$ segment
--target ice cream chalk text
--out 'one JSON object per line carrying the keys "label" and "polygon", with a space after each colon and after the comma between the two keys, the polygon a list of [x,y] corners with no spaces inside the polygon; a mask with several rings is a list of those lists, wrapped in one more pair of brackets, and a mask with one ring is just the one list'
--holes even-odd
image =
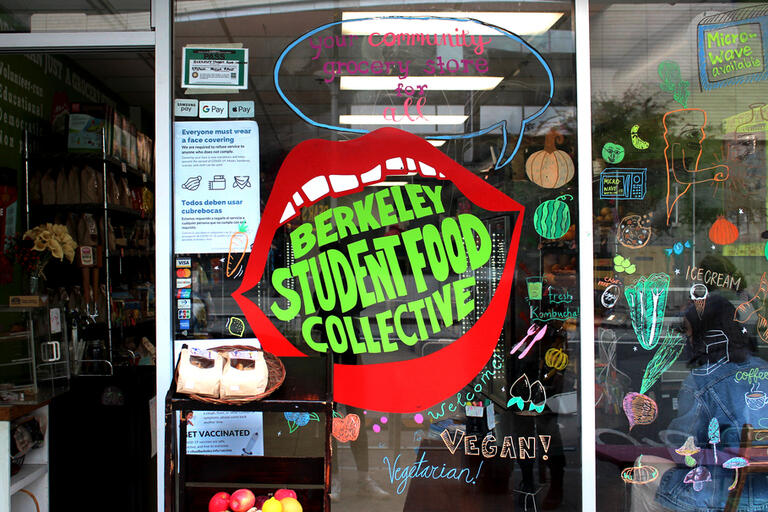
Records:
{"label": "ice cream chalk text", "polygon": [[715,286],[719,288],[730,288],[738,292],[741,281],[741,277],[735,277],[730,275],[695,267],[688,266],[685,274],[685,278],[692,281],[701,281],[707,284]]}
{"label": "ice cream chalk text", "polygon": [[446,468],[446,464],[436,465],[430,465],[423,451],[419,460],[413,464],[400,467],[398,465],[401,455],[398,455],[392,463],[387,455],[381,460],[387,464],[391,484],[399,481],[396,491],[398,495],[402,494],[406,488],[408,480],[416,478],[439,480],[444,479],[464,480],[468,484],[476,484],[478,478],[483,464],[482,460],[474,475],[470,477],[470,469],[465,467],[461,469],[453,468]]}
{"label": "ice cream chalk text", "polygon": [[[318,215],[312,223],[301,224],[289,234],[296,262],[289,267],[279,268],[272,273],[272,286],[287,302],[279,298],[269,307],[278,320],[288,322],[303,312],[302,338],[314,351],[343,353],[350,349],[356,354],[398,351],[398,342],[411,346],[465,318],[476,306],[471,292],[476,283],[475,277],[458,278],[427,295],[427,272],[439,283],[443,283],[453,274],[457,276],[485,265],[491,257],[491,238],[482,221],[470,213],[442,219],[438,225],[428,223],[399,233],[360,239],[345,245],[339,243],[345,238],[403,222],[434,216],[446,212],[441,197],[442,188],[411,184],[400,187],[389,187],[367,195],[350,206],[337,206]],[[373,317],[359,316],[359,312],[375,304],[402,298],[413,298],[391,310],[380,312]],[[398,259],[399,251],[410,264],[413,281],[407,288]],[[411,332],[403,326],[413,324],[402,320],[407,316],[415,320],[416,328]],[[321,342],[312,339],[312,329],[321,327]],[[313,256],[309,252],[330,244],[336,245]],[[379,339],[373,337],[372,322],[378,327]],[[320,311],[335,313],[320,317]],[[292,289],[295,278],[297,289]]]}
{"label": "ice cream chalk text", "polygon": [[[471,435],[467,436],[464,430],[456,429],[452,435],[448,429],[444,429],[441,434],[441,438],[452,455],[463,443],[465,455],[481,455],[485,458],[490,458],[498,456],[502,458],[518,459],[522,460],[536,458],[536,451],[537,441],[536,436],[518,437],[516,444],[514,436],[505,436],[502,441],[501,451],[496,443],[496,437],[489,433],[480,441],[477,435]],[[542,460],[548,460],[547,454],[552,437],[548,435],[538,435],[543,451]],[[514,450],[517,444],[518,451]]]}

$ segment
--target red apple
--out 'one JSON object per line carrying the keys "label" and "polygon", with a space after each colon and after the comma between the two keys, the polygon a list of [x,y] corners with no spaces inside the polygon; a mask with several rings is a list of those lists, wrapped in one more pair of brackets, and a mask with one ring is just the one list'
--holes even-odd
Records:
{"label": "red apple", "polygon": [[232,512],[246,512],[255,505],[255,496],[253,492],[247,489],[237,489],[231,496],[229,503],[229,507]]}
{"label": "red apple", "polygon": [[262,505],[271,497],[264,495],[260,495],[256,497],[256,498],[254,506],[257,510],[261,511]]}
{"label": "red apple", "polygon": [[219,492],[214,495],[209,502],[208,509],[209,512],[224,512],[228,510],[229,503],[230,499],[230,495],[225,492]]}
{"label": "red apple", "polygon": [[280,500],[284,498],[289,497],[296,499],[297,499],[297,495],[294,490],[286,489],[278,489],[274,494],[275,499]]}

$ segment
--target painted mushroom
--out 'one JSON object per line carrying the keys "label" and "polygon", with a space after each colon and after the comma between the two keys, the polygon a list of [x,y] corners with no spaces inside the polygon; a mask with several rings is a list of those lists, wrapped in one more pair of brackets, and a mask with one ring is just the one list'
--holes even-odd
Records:
{"label": "painted mushroom", "polygon": [[749,465],[749,461],[747,459],[740,457],[734,457],[729,459],[722,464],[722,467],[728,469],[736,469],[735,477],[733,482],[728,489],[730,490],[734,489],[738,481],[739,469],[745,467]]}
{"label": "painted mushroom", "polygon": [[696,446],[694,440],[693,436],[689,436],[684,444],[679,448],[674,451],[680,455],[685,456],[685,462],[689,467],[693,467],[696,463],[695,459],[691,456],[700,452],[700,448]]}
{"label": "painted mushroom", "polygon": [[707,468],[703,466],[698,466],[687,473],[684,479],[684,483],[692,483],[694,491],[701,491],[704,483],[712,480],[711,474]]}

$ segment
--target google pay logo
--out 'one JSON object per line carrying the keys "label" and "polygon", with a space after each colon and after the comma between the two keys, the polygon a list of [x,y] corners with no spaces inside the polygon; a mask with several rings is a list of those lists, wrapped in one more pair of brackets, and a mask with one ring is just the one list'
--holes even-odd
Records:
{"label": "google pay logo", "polygon": [[200,118],[227,118],[228,105],[228,101],[200,101]]}

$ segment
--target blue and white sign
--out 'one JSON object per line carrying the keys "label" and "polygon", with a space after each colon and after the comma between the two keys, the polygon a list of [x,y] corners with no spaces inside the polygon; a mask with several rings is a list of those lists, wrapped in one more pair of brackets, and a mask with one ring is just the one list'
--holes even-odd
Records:
{"label": "blue and white sign", "polygon": [[255,121],[192,121],[174,123],[174,223],[175,253],[180,254],[208,253],[225,254],[235,250],[238,254],[249,252],[260,220],[259,141],[258,126]]}

